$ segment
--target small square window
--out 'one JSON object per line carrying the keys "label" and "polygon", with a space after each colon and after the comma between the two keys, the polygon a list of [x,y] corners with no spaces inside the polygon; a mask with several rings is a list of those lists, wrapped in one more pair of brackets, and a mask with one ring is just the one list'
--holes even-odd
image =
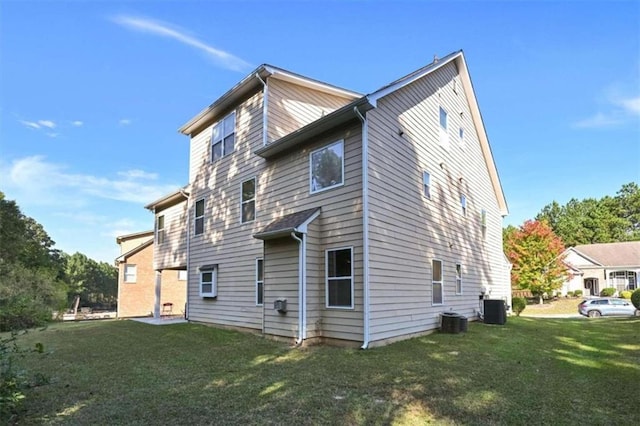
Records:
{"label": "small square window", "polygon": [[217,297],[217,277],[218,265],[206,265],[200,268],[200,297]]}
{"label": "small square window", "polygon": [[343,185],[344,173],[344,145],[343,141],[339,141],[314,151],[310,155],[310,193],[320,192],[335,187]]}
{"label": "small square window", "polygon": [[124,281],[127,283],[136,283],[137,281],[137,265],[129,264],[125,264],[124,271]]}

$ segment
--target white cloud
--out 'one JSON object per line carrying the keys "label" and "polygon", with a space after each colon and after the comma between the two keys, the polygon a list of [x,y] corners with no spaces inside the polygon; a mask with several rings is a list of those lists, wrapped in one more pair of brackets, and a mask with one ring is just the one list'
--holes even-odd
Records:
{"label": "white cloud", "polygon": [[56,127],[56,123],[50,120],[38,120],[38,124],[43,127],[45,127],[50,129],[54,129]]}
{"label": "white cloud", "polygon": [[77,120],[71,122],[71,125],[75,127],[80,127],[84,125],[83,121]]}
{"label": "white cloud", "polygon": [[121,176],[125,178],[132,179],[141,179],[156,180],[158,177],[157,173],[149,173],[142,170],[136,169],[131,170],[118,172],[118,176]]}
{"label": "white cloud", "polygon": [[236,56],[227,52],[213,47],[194,37],[187,34],[182,30],[169,24],[153,20],[143,18],[128,16],[118,16],[111,19],[116,23],[130,29],[153,34],[159,36],[173,39],[179,42],[197,49],[203,52],[217,63],[221,67],[234,71],[244,72],[251,68],[250,64]]}
{"label": "white cloud", "polygon": [[640,95],[639,97],[624,99],[619,99],[616,103],[624,109],[627,113],[635,115],[640,115]]}
{"label": "white cloud", "polygon": [[47,162],[43,156],[32,156],[16,160],[5,170],[0,170],[1,174],[9,177],[3,180],[3,184],[20,194],[20,200],[24,197],[29,198],[31,202],[39,204],[68,205],[82,206],[90,201],[92,197],[134,203],[143,205],[176,190],[179,185],[154,184],[148,182],[154,174],[141,171],[119,173],[116,179],[85,174],[69,173],[64,165]]}
{"label": "white cloud", "polygon": [[35,129],[39,129],[42,127],[36,122],[35,122],[24,120],[19,120],[20,123],[27,127]]}
{"label": "white cloud", "polygon": [[597,128],[610,127],[618,125],[624,121],[619,118],[613,115],[608,115],[600,112],[590,117],[573,123],[573,127],[580,128]]}
{"label": "white cloud", "polygon": [[620,126],[640,117],[640,96],[633,97],[629,97],[626,92],[619,87],[614,85],[605,89],[597,101],[601,104],[600,111],[587,118],[572,123],[573,128],[602,128]]}
{"label": "white cloud", "polygon": [[128,119],[120,119],[119,121],[119,125],[123,126],[130,125],[132,122],[132,120]]}

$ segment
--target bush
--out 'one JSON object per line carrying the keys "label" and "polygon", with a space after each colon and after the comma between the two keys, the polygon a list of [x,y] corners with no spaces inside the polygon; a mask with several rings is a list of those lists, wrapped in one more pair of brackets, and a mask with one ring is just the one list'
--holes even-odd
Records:
{"label": "bush", "polygon": [[632,292],[633,291],[625,290],[620,292],[620,297],[624,299],[628,300],[631,298]]}
{"label": "bush", "polygon": [[574,292],[572,291],[568,291],[566,296],[569,297],[574,297]]}
{"label": "bush", "polygon": [[520,316],[520,313],[526,308],[527,304],[527,302],[525,298],[521,297],[514,297],[512,300],[512,304],[513,310],[516,314],[516,316]]}
{"label": "bush", "polygon": [[581,290],[578,290],[574,291],[574,296],[577,297],[581,297],[583,295],[583,291]]}
{"label": "bush", "polygon": [[600,296],[605,297],[611,297],[616,293],[616,289],[611,287],[601,289]]}
{"label": "bush", "polygon": [[640,310],[640,289],[636,289],[632,294],[631,297],[631,301],[634,306],[638,309]]}

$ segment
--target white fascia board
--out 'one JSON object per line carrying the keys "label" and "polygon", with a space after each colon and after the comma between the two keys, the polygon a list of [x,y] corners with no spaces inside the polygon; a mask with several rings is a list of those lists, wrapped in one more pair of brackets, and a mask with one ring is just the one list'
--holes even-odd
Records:
{"label": "white fascia board", "polygon": [[299,226],[295,229],[295,232],[306,234],[308,230],[308,225],[320,215],[321,211],[321,209],[317,209],[310,217]]}
{"label": "white fascia board", "polygon": [[334,86],[315,80],[306,78],[302,76],[294,74],[278,68],[268,66],[264,68],[269,72],[271,78],[274,78],[301,86],[351,100],[362,97],[362,94]]}

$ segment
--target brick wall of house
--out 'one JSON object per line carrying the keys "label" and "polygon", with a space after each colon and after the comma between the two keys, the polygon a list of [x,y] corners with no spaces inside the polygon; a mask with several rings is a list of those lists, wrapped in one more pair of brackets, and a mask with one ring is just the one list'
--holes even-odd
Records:
{"label": "brick wall of house", "polygon": [[185,311],[187,284],[187,280],[178,280],[179,271],[173,270],[164,270],[162,273],[161,298],[161,303],[173,303],[172,314],[175,315],[180,315],[184,316]]}

